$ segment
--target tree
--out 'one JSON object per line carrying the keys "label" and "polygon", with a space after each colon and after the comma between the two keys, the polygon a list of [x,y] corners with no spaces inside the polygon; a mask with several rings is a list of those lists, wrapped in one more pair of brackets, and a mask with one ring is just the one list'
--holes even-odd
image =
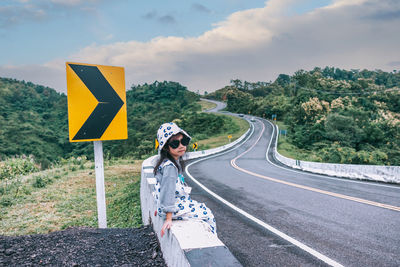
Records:
{"label": "tree", "polygon": [[327,116],[325,123],[325,129],[326,137],[333,142],[339,142],[341,145],[355,148],[358,143],[363,139],[363,132],[357,125],[352,117],[344,116],[337,113],[332,113]]}

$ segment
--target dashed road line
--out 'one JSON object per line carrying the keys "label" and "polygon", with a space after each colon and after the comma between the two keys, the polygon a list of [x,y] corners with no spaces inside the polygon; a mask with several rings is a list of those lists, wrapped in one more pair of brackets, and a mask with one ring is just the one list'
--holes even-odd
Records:
{"label": "dashed road line", "polygon": [[[252,172],[248,170],[244,169],[240,167],[236,164],[236,160],[244,155],[250,151],[258,143],[262,136],[265,130],[265,124],[258,120],[262,125],[262,130],[257,140],[252,146],[242,153],[235,158],[231,160],[231,165],[236,169],[243,172],[248,174],[254,176],[267,180],[306,190],[315,192],[335,197],[339,198],[353,201],[374,206],[378,207],[392,210],[396,211],[400,211],[400,207],[395,206],[381,203],[360,198],[345,195],[328,191],[315,188],[294,183],[281,180]],[[272,141],[272,136],[271,139]]]}
{"label": "dashed road line", "polygon": [[332,266],[337,267],[344,267],[341,264],[333,260],[317,251],[295,239],[289,236],[268,224],[262,221],[241,209],[231,203],[212,191],[202,184],[192,176],[188,170],[190,166],[201,161],[205,160],[210,158],[206,158],[195,161],[191,163],[186,166],[185,171],[191,180],[194,182],[210,195],[221,202],[237,212],[271,232],[282,238],[292,244],[307,252],[315,257]]}
{"label": "dashed road line", "polygon": [[273,128],[273,132],[271,136],[270,142],[267,148],[266,155],[266,159],[268,162],[276,167],[280,168],[284,170],[302,174],[306,174],[317,177],[325,179],[335,180],[337,181],[349,183],[356,183],[364,185],[380,187],[383,187],[400,190],[400,186],[381,184],[375,183],[372,181],[359,181],[353,180],[349,178],[341,178],[331,177],[327,175],[313,173],[296,170],[286,166],[280,166],[272,162],[268,157],[269,150],[270,150],[275,130],[275,128],[270,121],[266,120],[269,124],[271,124]]}

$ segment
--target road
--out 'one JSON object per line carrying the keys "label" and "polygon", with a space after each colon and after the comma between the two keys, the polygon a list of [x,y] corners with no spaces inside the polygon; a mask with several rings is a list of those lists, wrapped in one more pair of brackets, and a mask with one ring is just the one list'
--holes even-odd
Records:
{"label": "road", "polygon": [[[244,266],[400,266],[400,186],[329,177],[296,171],[280,166],[271,156],[271,152],[266,160],[267,150],[273,142],[273,125],[265,120],[257,119],[252,123],[253,131],[246,141],[227,152],[208,158],[190,162],[188,166],[186,176],[191,176],[217,195],[235,206],[235,210],[206,192],[189,178],[188,184],[193,187],[192,198],[206,203],[216,216],[219,237]],[[253,215],[259,222],[249,219]],[[241,214],[236,210],[243,210],[246,214]]]}

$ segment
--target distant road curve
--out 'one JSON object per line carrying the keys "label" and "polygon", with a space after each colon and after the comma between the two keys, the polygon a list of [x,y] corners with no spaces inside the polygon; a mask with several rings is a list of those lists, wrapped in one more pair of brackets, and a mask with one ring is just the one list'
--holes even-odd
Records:
{"label": "distant road curve", "polygon": [[[337,266],[400,266],[400,257],[398,253],[400,234],[400,213],[397,208],[400,207],[400,186],[381,186],[375,183],[354,181],[343,179],[324,179],[324,176],[292,171],[272,164],[266,160],[265,156],[273,137],[273,128],[266,120],[256,119],[252,124],[254,131],[243,143],[228,151],[203,159],[190,162],[187,168],[187,174],[194,179],[187,182],[193,187],[192,195],[194,199],[205,202],[215,214],[220,239],[224,242],[244,266],[322,266],[326,265]],[[194,180],[198,182],[218,197],[204,191]],[[311,254],[305,247],[310,248],[317,253]],[[304,246],[291,242],[290,237]],[[237,211],[244,210],[248,216]],[[381,207],[375,203],[382,203]]]}
{"label": "distant road curve", "polygon": [[203,111],[206,112],[217,112],[223,109],[227,106],[226,103],[220,102],[221,101],[216,101],[208,99],[201,98],[201,100],[213,103],[217,105],[217,106],[211,109]]}

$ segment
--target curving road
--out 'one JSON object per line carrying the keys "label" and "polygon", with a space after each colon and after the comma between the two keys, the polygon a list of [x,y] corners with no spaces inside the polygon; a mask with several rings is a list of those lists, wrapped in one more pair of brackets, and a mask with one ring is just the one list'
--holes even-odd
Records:
{"label": "curving road", "polygon": [[[193,187],[192,198],[206,203],[214,212],[217,222],[219,237],[244,266],[400,266],[400,186],[349,180],[301,172],[283,167],[273,159],[270,148],[274,141],[275,130],[272,124],[265,120],[257,119],[251,123],[252,132],[243,143],[228,151],[208,158],[189,162],[186,175],[196,180],[223,199],[219,200],[202,189],[194,180],[188,179],[189,185]],[[225,205],[222,201],[230,202]]]}

